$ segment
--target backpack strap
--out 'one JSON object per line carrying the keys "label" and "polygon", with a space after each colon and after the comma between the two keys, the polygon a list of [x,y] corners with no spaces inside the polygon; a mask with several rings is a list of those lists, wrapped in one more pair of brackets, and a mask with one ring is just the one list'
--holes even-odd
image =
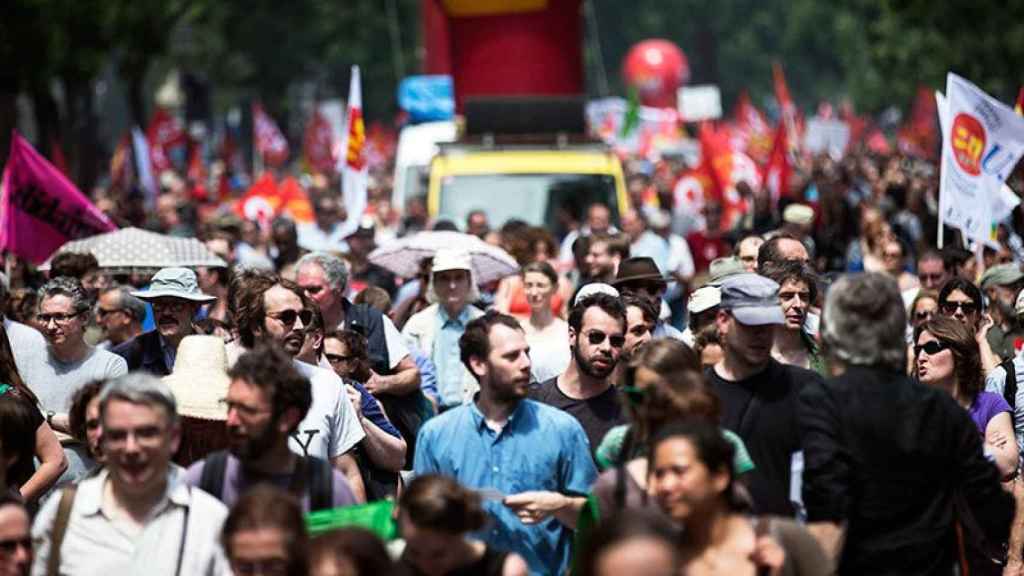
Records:
{"label": "backpack strap", "polygon": [[206,457],[201,474],[199,484],[199,488],[218,499],[222,501],[223,489],[225,479],[228,456],[227,451],[218,451],[210,454]]}
{"label": "backpack strap", "polygon": [[47,576],[57,576],[59,573],[61,549],[68,525],[77,490],[77,485],[71,483],[62,490],[52,530],[50,552],[47,564]]}
{"label": "backpack strap", "polygon": [[333,508],[333,479],[334,469],[329,462],[318,458],[310,458],[307,468],[310,503],[310,512],[321,510],[328,510]]}
{"label": "backpack strap", "polygon": [[1003,367],[1006,373],[1006,377],[1003,394],[1004,398],[1011,408],[1011,416],[1015,408],[1015,404],[1017,389],[1017,383],[1013,356],[1007,360],[1003,361],[999,366]]}

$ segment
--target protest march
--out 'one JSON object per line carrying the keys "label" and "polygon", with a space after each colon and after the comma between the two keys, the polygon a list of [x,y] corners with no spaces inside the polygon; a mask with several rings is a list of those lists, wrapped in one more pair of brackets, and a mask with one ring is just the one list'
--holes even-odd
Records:
{"label": "protest march", "polygon": [[[40,55],[9,46],[11,71],[0,85],[0,253],[0,575],[562,576],[849,575],[1024,575],[1024,168],[1024,88],[980,59],[970,65],[921,38],[943,38],[952,8],[816,6],[693,8],[684,27],[669,2],[645,0],[632,7],[586,0],[413,0],[243,7],[200,0],[138,10],[120,1],[72,9],[18,0],[3,29],[19,42],[38,29]],[[891,33],[922,71],[915,77],[891,57]],[[861,59],[848,57],[861,40],[880,47]]]}

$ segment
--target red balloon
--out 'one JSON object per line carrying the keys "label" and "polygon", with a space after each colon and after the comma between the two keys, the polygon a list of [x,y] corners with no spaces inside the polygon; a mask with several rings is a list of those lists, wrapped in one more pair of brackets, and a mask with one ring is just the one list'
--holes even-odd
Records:
{"label": "red balloon", "polygon": [[689,79],[689,69],[687,60],[682,50],[671,41],[662,39],[650,39],[635,44],[629,51],[624,59],[622,73],[627,86],[635,88],[643,105],[657,107],[676,107],[676,90]]}

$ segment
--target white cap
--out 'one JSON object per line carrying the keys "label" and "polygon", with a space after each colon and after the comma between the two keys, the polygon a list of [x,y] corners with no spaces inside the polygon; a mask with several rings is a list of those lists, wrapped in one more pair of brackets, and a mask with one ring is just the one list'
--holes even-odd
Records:
{"label": "white cap", "polygon": [[584,298],[588,296],[600,293],[607,294],[613,297],[618,298],[620,295],[619,291],[611,285],[604,283],[589,283],[580,288],[573,302],[573,305],[577,304]]}
{"label": "white cap", "polygon": [[687,307],[690,313],[700,313],[720,305],[721,301],[721,293],[719,288],[715,286],[704,286],[694,291],[690,296]]}
{"label": "white cap", "polygon": [[432,267],[432,274],[445,271],[454,270],[464,270],[472,272],[472,259],[469,253],[463,250],[449,248],[445,248],[437,251],[434,256]]}

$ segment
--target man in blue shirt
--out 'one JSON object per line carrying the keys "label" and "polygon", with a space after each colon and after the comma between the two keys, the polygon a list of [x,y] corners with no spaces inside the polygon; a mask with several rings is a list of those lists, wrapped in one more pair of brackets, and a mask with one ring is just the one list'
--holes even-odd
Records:
{"label": "man in blue shirt", "polygon": [[532,574],[563,574],[569,563],[572,530],[596,474],[585,432],[574,417],[557,409],[525,398],[530,382],[529,348],[521,327],[513,317],[493,312],[469,322],[460,341],[461,361],[479,382],[480,390],[473,403],[456,407],[427,422],[419,433],[414,463],[415,474],[437,473],[451,476],[466,486],[485,492],[485,507],[493,520],[477,537],[496,548],[517,552],[528,562]]}

